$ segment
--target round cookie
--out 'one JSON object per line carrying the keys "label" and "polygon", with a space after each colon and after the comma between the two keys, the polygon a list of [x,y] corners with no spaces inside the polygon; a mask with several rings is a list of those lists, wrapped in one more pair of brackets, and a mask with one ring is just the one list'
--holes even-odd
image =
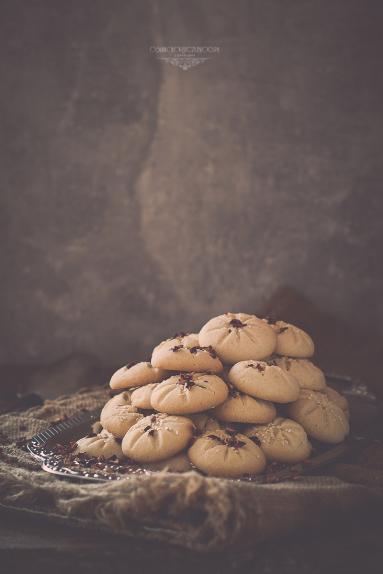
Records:
{"label": "round cookie", "polygon": [[153,391],[158,385],[158,383],[153,383],[140,387],[134,390],[131,395],[131,401],[133,406],[137,408],[144,409],[148,410],[152,408],[151,405],[151,396]]}
{"label": "round cookie", "polygon": [[271,325],[277,335],[277,339],[275,353],[281,355],[298,358],[310,358],[314,353],[314,343],[311,337],[305,331],[294,325],[282,321],[278,321]]}
{"label": "round cookie", "polygon": [[112,434],[105,430],[94,436],[89,435],[78,440],[76,448],[74,452],[77,453],[85,453],[93,457],[98,457],[102,456],[106,459],[116,456],[118,459],[122,459],[123,455],[120,443],[116,440]]}
{"label": "round cookie", "polygon": [[226,313],[210,320],[203,326],[199,334],[199,340],[201,345],[209,346],[210,345],[215,349],[218,355],[224,363],[231,364],[244,360],[253,359],[262,359],[268,357],[274,352],[276,344],[276,335],[273,329],[264,321],[255,316],[241,313]]}
{"label": "round cookie", "polygon": [[225,402],[212,410],[212,415],[220,421],[227,422],[252,423],[270,423],[276,416],[276,409],[272,403],[261,399],[257,399],[246,394],[242,393],[234,388],[229,389],[229,396]]}
{"label": "round cookie", "polygon": [[122,438],[130,427],[136,423],[142,416],[131,403],[130,394],[129,392],[122,392],[111,399],[106,403],[101,412],[100,421],[104,429],[108,431],[118,438]]}
{"label": "round cookie", "polygon": [[307,459],[310,455],[311,451],[311,447],[304,429],[299,423],[289,419],[279,417],[267,425],[253,426],[245,430],[245,434],[253,440],[259,445],[268,460],[283,463],[297,463]]}
{"label": "round cookie", "polygon": [[229,372],[229,379],[233,386],[242,392],[257,398],[278,403],[287,403],[297,400],[299,396],[300,388],[298,383],[295,378],[278,366],[273,361],[269,362],[261,361],[241,361],[233,366]]}
{"label": "round cookie", "polygon": [[250,439],[246,436],[233,431],[217,430],[206,434],[197,439],[188,451],[188,455],[193,465],[207,475],[222,477],[238,477],[248,474],[259,474],[264,470],[266,463],[265,457],[261,449]]}
{"label": "round cookie", "polygon": [[211,417],[210,414],[202,413],[195,414],[191,414],[187,416],[193,421],[196,428],[198,434],[203,434],[208,431],[217,430],[221,428],[220,422]]}
{"label": "round cookie", "polygon": [[207,371],[214,372],[222,372],[223,366],[212,346],[200,346],[199,342],[198,335],[181,333],[173,338],[161,342],[153,351],[151,362],[154,366],[169,370],[201,372]]}
{"label": "round cookie", "polygon": [[332,387],[326,386],[324,390],[324,392],[330,400],[334,402],[337,406],[339,406],[344,413],[349,419],[349,405],[346,397],[345,397],[338,392],[334,389]]}
{"label": "round cookie", "polygon": [[172,376],[158,385],[151,394],[151,402],[152,408],[160,412],[171,414],[191,414],[205,411],[218,405],[225,401],[228,395],[228,387],[221,378],[215,375],[203,373],[179,373],[181,374]]}
{"label": "round cookie", "polygon": [[347,417],[340,407],[334,402],[324,393],[303,389],[300,394],[299,399],[293,403],[289,405],[288,410],[289,416],[303,426],[308,435],[322,442],[335,444],[343,441],[349,432],[349,425]]}
{"label": "round cookie", "polygon": [[168,459],[182,451],[188,444],[193,435],[194,426],[191,420],[184,417],[172,416],[165,414],[153,414],[140,420],[128,430],[122,441],[122,452],[129,458],[135,461],[145,463],[150,463]]}
{"label": "round cookie", "polygon": [[324,374],[321,370],[308,359],[299,359],[287,357],[280,357],[275,360],[277,365],[296,379],[300,387],[313,390],[320,391],[326,388],[326,382]]}
{"label": "round cookie", "polygon": [[132,362],[118,369],[112,376],[109,385],[114,390],[143,386],[149,384],[159,382],[168,376],[167,370],[160,369],[152,366],[151,362],[140,362],[136,363]]}
{"label": "round cookie", "polygon": [[150,471],[163,471],[179,473],[186,472],[192,470],[191,464],[189,459],[186,453],[182,452],[172,457],[161,461],[143,464],[143,468]]}

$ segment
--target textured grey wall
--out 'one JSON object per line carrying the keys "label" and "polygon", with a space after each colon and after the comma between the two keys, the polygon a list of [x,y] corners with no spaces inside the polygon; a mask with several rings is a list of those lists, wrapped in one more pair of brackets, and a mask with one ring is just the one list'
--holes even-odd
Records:
{"label": "textured grey wall", "polygon": [[[364,343],[367,330],[376,342],[382,334],[382,160],[382,2],[348,0],[314,1],[283,0],[166,2],[126,1],[28,1],[2,0],[1,5],[1,197],[1,284],[0,363],[46,362],[76,351],[93,353],[104,363],[118,363],[144,354],[161,338],[179,329],[197,328],[207,317],[228,310],[258,311],[277,303],[291,291],[283,309],[314,329],[325,347],[332,320],[338,326],[337,337],[354,328],[354,344]],[[221,53],[214,59],[187,72],[155,60],[148,51],[151,45],[191,45],[220,45]],[[317,326],[316,316],[328,323],[322,332]]]}

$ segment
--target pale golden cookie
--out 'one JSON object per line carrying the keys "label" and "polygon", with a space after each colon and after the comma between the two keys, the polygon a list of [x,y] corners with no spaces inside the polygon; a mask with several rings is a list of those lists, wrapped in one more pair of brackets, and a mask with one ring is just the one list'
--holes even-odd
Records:
{"label": "pale golden cookie", "polygon": [[117,458],[122,459],[123,455],[120,443],[116,440],[112,434],[105,430],[102,430],[99,434],[92,436],[87,436],[80,439],[77,442],[75,453],[85,453],[93,457],[98,457],[102,456],[106,459],[116,456]]}
{"label": "pale golden cookie", "polygon": [[346,415],[349,419],[349,406],[347,398],[342,395],[334,389],[328,386],[326,386],[324,390],[324,392],[330,400],[337,404]]}
{"label": "pale golden cookie", "polygon": [[343,441],[349,432],[349,425],[347,417],[340,407],[334,402],[324,393],[302,389],[298,400],[288,406],[289,416],[303,426],[309,436],[323,442],[335,444]]}
{"label": "pale golden cookie", "polygon": [[319,391],[325,389],[326,385],[326,382],[324,374],[321,370],[308,359],[299,359],[287,357],[280,357],[276,359],[276,364],[296,379],[302,389],[303,388]]}
{"label": "pale golden cookie", "polygon": [[283,463],[297,463],[307,459],[310,455],[311,451],[311,447],[304,429],[299,423],[289,419],[279,417],[267,425],[253,426],[244,431],[246,435],[254,440],[260,447],[268,460]]}
{"label": "pale golden cookie", "polygon": [[151,394],[151,404],[153,409],[170,414],[191,414],[205,411],[218,405],[224,401],[228,395],[228,387],[221,378],[215,375],[203,373],[179,373],[181,374],[172,376],[158,385]]}
{"label": "pale golden cookie", "polygon": [[186,472],[192,470],[191,464],[189,459],[186,453],[182,452],[170,458],[161,461],[143,464],[142,466],[147,470],[154,471],[163,471],[179,473]]}
{"label": "pale golden cookie", "polygon": [[229,389],[229,396],[225,402],[212,410],[212,416],[223,422],[258,423],[267,423],[272,421],[276,416],[276,410],[274,406],[271,402],[255,398],[241,392],[234,388]]}
{"label": "pale golden cookie", "polygon": [[314,353],[314,342],[308,333],[294,325],[282,321],[278,321],[271,325],[277,335],[277,339],[275,352],[280,355],[298,358],[310,358]]}
{"label": "pale golden cookie", "polygon": [[261,449],[250,439],[244,435],[232,431],[218,430],[207,433],[196,439],[194,443],[188,451],[188,455],[193,465],[204,473],[212,476],[227,477],[239,477],[248,474],[259,474],[264,470],[266,463],[265,457]]}
{"label": "pale golden cookie", "polygon": [[124,437],[122,444],[122,452],[129,458],[135,461],[145,463],[149,463],[167,459],[182,451],[188,444],[192,437],[195,428],[191,420],[184,417],[172,416],[160,413],[147,416],[131,427]]}
{"label": "pale golden cookie", "polygon": [[140,362],[136,363],[132,362],[118,369],[112,376],[109,384],[111,388],[115,390],[129,388],[138,387],[153,383],[159,382],[168,376],[168,371],[154,367],[153,367],[150,362]]}
{"label": "pale golden cookie", "polygon": [[208,431],[217,430],[221,428],[219,421],[211,417],[210,412],[209,414],[205,413],[199,413],[195,414],[191,414],[187,416],[193,421],[195,426],[198,433],[203,434]]}
{"label": "pale golden cookie", "polygon": [[233,366],[229,373],[229,381],[239,390],[254,397],[278,403],[286,403],[294,401],[298,398],[300,389],[299,385],[294,377],[275,364],[274,361],[267,362],[263,361],[241,361]]}
{"label": "pale golden cookie", "polygon": [[137,408],[144,409],[151,409],[151,397],[153,390],[157,387],[158,383],[152,383],[136,389],[132,392],[131,397],[131,401],[133,406]]}
{"label": "pale golden cookie", "polygon": [[155,366],[170,370],[197,372],[203,372],[207,371],[214,372],[222,372],[223,366],[214,349],[210,346],[200,346],[197,334],[186,334],[182,333],[173,338],[164,341],[157,346],[153,351],[151,362]]}
{"label": "pale golden cookie", "polygon": [[136,423],[142,416],[131,403],[129,392],[122,392],[111,399],[106,403],[101,412],[100,421],[104,429],[108,431],[118,438],[122,438],[130,427]]}
{"label": "pale golden cookie", "polygon": [[203,326],[199,334],[199,338],[200,344],[206,346],[211,345],[224,363],[233,364],[239,361],[250,359],[262,359],[268,357],[274,352],[276,344],[276,335],[273,329],[264,321],[255,316],[242,313],[226,313],[210,320]]}

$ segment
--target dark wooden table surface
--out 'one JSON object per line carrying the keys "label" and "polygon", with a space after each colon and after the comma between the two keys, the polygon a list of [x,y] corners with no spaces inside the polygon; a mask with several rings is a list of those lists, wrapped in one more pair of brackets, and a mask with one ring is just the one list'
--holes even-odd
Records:
{"label": "dark wooden table surface", "polygon": [[56,574],[67,573],[141,573],[166,572],[170,574],[193,574],[204,572],[214,574],[242,572],[251,573],[321,574],[326,573],[359,574],[364,573],[381,574],[383,563],[382,526],[381,512],[360,514],[347,522],[338,522],[325,529],[302,532],[278,541],[257,545],[255,540],[253,548],[238,553],[223,551],[211,554],[200,554],[156,543],[136,541],[105,533],[86,531],[63,524],[54,524],[38,517],[32,517],[21,512],[2,510],[0,514],[0,571],[5,573],[26,571],[30,574],[52,571]]}

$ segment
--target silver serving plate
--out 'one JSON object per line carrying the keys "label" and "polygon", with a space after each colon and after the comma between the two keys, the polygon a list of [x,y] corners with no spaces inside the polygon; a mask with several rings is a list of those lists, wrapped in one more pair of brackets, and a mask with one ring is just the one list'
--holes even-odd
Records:
{"label": "silver serving plate", "polygon": [[[36,435],[27,443],[26,447],[32,456],[40,462],[43,470],[62,477],[84,481],[103,482],[125,480],[137,475],[150,474],[151,472],[133,463],[109,460],[97,462],[88,462],[85,457],[80,457],[76,460],[68,460],[68,455],[60,453],[60,445],[66,445],[79,439],[89,433],[93,424],[98,421],[101,409],[91,411],[81,412],[63,421]],[[259,483],[280,482],[286,480],[296,479],[303,475],[314,474],[333,462],[343,458],[361,445],[371,440],[374,434],[374,424],[382,411],[382,406],[364,383],[356,381],[348,377],[331,374],[325,376],[329,385],[345,395],[349,401],[352,425],[352,431],[349,438],[344,442],[334,447],[315,444],[316,451],[312,457],[303,463],[288,466],[273,464],[269,465],[263,475],[247,477],[239,479]]]}

